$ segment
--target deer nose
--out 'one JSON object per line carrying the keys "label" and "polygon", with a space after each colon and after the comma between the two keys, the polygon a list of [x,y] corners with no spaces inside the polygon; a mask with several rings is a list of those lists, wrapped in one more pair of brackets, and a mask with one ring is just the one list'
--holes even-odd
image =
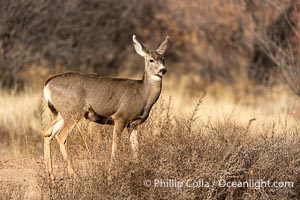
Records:
{"label": "deer nose", "polygon": [[165,74],[167,72],[166,68],[162,68],[162,70],[161,68],[159,72],[162,72],[160,73]]}

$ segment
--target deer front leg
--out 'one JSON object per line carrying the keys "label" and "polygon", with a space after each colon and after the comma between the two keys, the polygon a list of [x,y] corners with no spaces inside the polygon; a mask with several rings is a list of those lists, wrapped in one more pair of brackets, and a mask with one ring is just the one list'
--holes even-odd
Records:
{"label": "deer front leg", "polygon": [[128,131],[130,135],[129,139],[130,139],[131,146],[133,154],[133,157],[137,162],[138,158],[138,145],[139,147],[138,138],[138,133],[137,126],[141,124],[146,120],[148,116],[144,117],[142,116],[140,116],[134,119],[129,121]]}
{"label": "deer front leg", "polygon": [[116,121],[115,119],[115,123],[113,131],[113,136],[112,149],[111,162],[114,162],[116,158],[118,152],[117,151],[120,143],[121,135],[125,127],[125,125],[124,121]]}
{"label": "deer front leg", "polygon": [[128,120],[128,127],[131,127],[132,129],[132,130],[138,126],[139,125],[146,121],[149,115],[149,114],[151,107],[145,107],[144,111],[143,111],[142,115],[141,115],[137,117],[132,118]]}
{"label": "deer front leg", "polygon": [[131,146],[133,154],[133,157],[137,162],[138,158],[138,132],[136,127],[132,129],[130,133],[130,138]]}
{"label": "deer front leg", "polygon": [[132,129],[132,130],[138,126],[139,125],[143,123],[148,117],[148,115],[141,115],[143,116],[139,116],[130,120],[129,121],[129,125]]}
{"label": "deer front leg", "polygon": [[112,181],[112,177],[115,176],[115,171],[113,166],[115,165],[115,161],[118,160],[117,158],[119,151],[118,153],[119,144],[120,146],[121,135],[124,129],[126,124],[124,121],[120,120],[121,121],[115,120],[114,123],[113,137],[112,146],[112,150],[111,159],[109,167],[109,172],[108,181],[110,182]]}

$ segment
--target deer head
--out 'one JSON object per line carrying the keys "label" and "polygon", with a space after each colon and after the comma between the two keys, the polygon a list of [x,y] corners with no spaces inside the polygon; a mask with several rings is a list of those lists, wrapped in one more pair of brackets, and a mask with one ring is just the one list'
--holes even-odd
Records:
{"label": "deer head", "polygon": [[165,66],[164,65],[164,54],[166,49],[168,45],[168,41],[169,37],[167,36],[165,40],[161,43],[159,47],[155,50],[154,51],[147,49],[148,48],[137,40],[135,35],[133,35],[133,39],[134,47],[137,53],[143,57],[144,57],[145,61],[145,70],[146,74],[154,80],[157,81],[161,81],[162,77],[167,71]]}

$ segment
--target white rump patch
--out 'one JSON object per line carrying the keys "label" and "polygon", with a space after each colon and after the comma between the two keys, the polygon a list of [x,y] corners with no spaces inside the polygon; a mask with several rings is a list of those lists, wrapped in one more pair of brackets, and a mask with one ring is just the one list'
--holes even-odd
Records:
{"label": "white rump patch", "polygon": [[52,102],[51,99],[51,93],[48,85],[47,84],[44,88],[43,93],[44,91],[44,97],[47,102]]}

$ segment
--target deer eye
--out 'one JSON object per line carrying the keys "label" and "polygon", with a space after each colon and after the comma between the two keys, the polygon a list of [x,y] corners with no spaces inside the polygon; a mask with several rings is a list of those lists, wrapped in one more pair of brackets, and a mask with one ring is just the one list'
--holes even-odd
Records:
{"label": "deer eye", "polygon": [[152,63],[155,61],[152,59],[148,60]]}
{"label": "deer eye", "polygon": [[161,61],[164,65],[165,60],[163,57],[161,60]]}

